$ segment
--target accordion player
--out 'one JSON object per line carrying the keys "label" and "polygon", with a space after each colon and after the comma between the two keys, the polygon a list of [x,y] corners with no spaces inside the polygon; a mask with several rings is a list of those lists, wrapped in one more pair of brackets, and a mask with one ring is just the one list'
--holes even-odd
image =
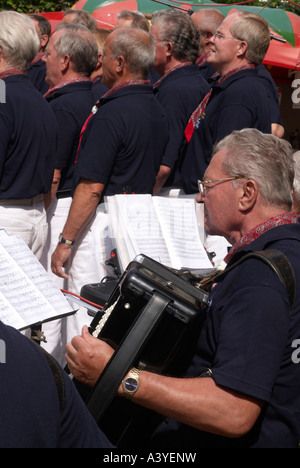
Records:
{"label": "accordion player", "polygon": [[[107,342],[115,349],[114,354],[93,388],[87,395],[83,393],[81,383],[76,383],[79,391],[83,396],[90,411],[103,431],[114,445],[120,448],[143,446],[143,441],[147,440],[163,419],[163,417],[126,399],[115,397],[117,390],[130,368],[135,367],[166,375],[183,376],[191,361],[204,319],[209,294],[185,279],[177,273],[146,256],[140,254],[130,263],[120,279],[116,284],[102,312],[97,313],[90,325],[90,331],[93,335]],[[97,284],[82,287],[81,296],[99,304],[97,296]]]}

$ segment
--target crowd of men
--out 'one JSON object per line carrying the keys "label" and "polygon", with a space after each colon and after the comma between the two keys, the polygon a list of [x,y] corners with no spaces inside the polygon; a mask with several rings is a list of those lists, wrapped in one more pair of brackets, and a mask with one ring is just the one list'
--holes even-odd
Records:
{"label": "crowd of men", "polygon": [[[101,281],[109,272],[106,262],[112,249],[104,197],[122,193],[148,194],[169,196],[173,193],[198,194],[197,201],[204,203],[204,223],[207,234],[223,236],[233,246],[224,262],[230,267],[244,253],[272,248],[284,252],[293,266],[296,284],[300,277],[299,189],[295,181],[296,156],[285,139],[276,86],[262,63],[270,43],[269,25],[260,15],[247,12],[237,12],[225,17],[215,9],[204,9],[188,14],[176,8],[154,12],[150,21],[138,12],[122,11],[114,31],[100,30],[92,16],[83,11],[69,10],[53,32],[46,18],[39,15],[26,16],[15,12],[0,12],[0,77],[6,84],[6,102],[0,104],[0,212],[1,228],[22,237],[60,288],[79,294],[83,285]],[[129,397],[137,404],[162,414],[165,418],[145,446],[165,448],[236,447],[297,447],[300,437],[300,369],[291,358],[294,344],[300,336],[300,303],[299,286],[291,308],[285,288],[274,271],[255,257],[236,267],[211,291],[207,316],[186,376],[182,378],[163,376],[138,368],[124,371],[124,380],[118,391],[119,398]],[[108,447],[112,446],[86,410],[71,381],[63,373],[64,403],[60,414],[55,384],[45,358],[55,358],[62,367],[67,359],[70,371],[80,381],[91,386],[95,383],[114,352],[108,344],[91,336],[88,331],[89,318],[84,308],[74,315],[45,325],[48,353],[44,355],[26,338],[1,324],[1,335],[9,344],[14,370],[6,365],[0,387],[7,401],[1,417],[0,446],[57,446]],[[21,410],[11,389],[14,385],[25,402]],[[13,422],[22,419],[17,432]]]}

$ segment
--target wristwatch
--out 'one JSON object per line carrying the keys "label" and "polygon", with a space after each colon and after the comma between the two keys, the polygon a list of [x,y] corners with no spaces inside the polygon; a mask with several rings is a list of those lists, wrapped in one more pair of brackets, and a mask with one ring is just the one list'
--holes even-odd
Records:
{"label": "wristwatch", "polygon": [[140,371],[138,368],[132,368],[130,372],[127,374],[126,378],[122,381],[122,385],[124,397],[129,398],[127,399],[132,399],[133,396],[137,391],[139,387],[139,383]]}
{"label": "wristwatch", "polygon": [[64,238],[62,234],[62,232],[59,236],[59,243],[62,243],[70,246],[74,245],[75,241],[72,241]]}

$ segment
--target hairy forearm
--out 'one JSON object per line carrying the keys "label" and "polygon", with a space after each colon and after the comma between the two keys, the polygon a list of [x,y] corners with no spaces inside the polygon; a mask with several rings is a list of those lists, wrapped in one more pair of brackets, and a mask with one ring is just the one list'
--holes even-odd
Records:
{"label": "hairy forearm", "polygon": [[260,413],[262,404],[257,400],[232,392],[216,385],[212,378],[179,379],[159,376],[148,372],[141,372],[140,388],[134,396],[134,402],[180,422],[201,430],[227,437],[239,437],[247,433],[253,426]]}
{"label": "hairy forearm", "polygon": [[66,239],[75,240],[86,225],[93,215],[101,198],[101,194],[103,190],[102,184],[93,183],[89,181],[83,180],[77,186],[70,209],[68,218],[63,229],[63,235]]}

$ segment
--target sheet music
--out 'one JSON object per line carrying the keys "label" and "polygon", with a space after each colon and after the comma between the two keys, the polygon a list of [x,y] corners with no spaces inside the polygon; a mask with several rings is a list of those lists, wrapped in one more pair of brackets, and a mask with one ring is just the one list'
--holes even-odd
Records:
{"label": "sheet music", "polygon": [[168,249],[161,230],[152,201],[151,195],[127,196],[119,195],[117,199],[119,205],[121,220],[123,231],[127,233],[132,245],[131,260],[137,255],[142,254],[146,255],[168,266],[171,266],[171,261]]}
{"label": "sheet music", "polygon": [[22,239],[16,236],[8,236],[3,230],[0,234],[0,318],[5,324],[13,326],[19,329],[24,328],[39,322],[71,312],[71,307],[66,299],[48,277],[47,273],[31,251]]}
{"label": "sheet music", "polygon": [[[149,195],[115,195],[107,199],[109,213],[112,225],[113,235],[116,239],[116,244],[121,265],[125,268],[137,255],[143,254],[167,266],[178,269],[182,268],[211,270],[212,266],[207,256],[199,235],[194,199],[188,198],[153,197]],[[129,256],[126,265],[123,264],[126,257],[125,250]]]}
{"label": "sheet music", "polygon": [[198,229],[195,207],[195,203],[194,199],[153,197],[153,203],[169,250],[173,268],[179,268],[186,267],[192,269],[208,269],[212,267],[201,241]]}
{"label": "sheet music", "polygon": [[58,288],[50,276],[45,270],[37,258],[32,253],[32,252],[22,239],[16,236],[6,236],[6,238],[0,236],[0,241],[5,249],[18,265],[29,279],[30,279],[38,290],[50,303],[55,311],[56,316],[57,315],[70,312],[70,304]]}

